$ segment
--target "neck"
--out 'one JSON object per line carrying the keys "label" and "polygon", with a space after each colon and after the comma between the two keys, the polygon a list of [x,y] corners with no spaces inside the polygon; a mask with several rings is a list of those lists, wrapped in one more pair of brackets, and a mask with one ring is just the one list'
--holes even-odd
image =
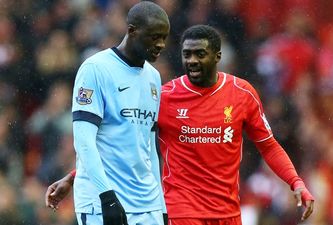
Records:
{"label": "neck", "polygon": [[117,48],[126,59],[130,61],[133,65],[138,67],[142,67],[144,63],[144,60],[139,58],[140,57],[136,57],[134,52],[133,49],[135,49],[131,46],[127,36],[127,34],[123,39],[121,43],[117,46]]}
{"label": "neck", "polygon": [[200,86],[203,87],[208,88],[213,86],[217,83],[218,79],[218,73],[215,71],[211,77],[203,82],[202,82]]}

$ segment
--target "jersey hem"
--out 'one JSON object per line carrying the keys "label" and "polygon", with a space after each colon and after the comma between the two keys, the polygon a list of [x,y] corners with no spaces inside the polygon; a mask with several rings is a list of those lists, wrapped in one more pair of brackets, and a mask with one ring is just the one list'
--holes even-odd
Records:
{"label": "jersey hem", "polygon": [[220,212],[222,213],[217,214],[215,213],[211,214],[206,212],[207,213],[203,213],[197,214],[199,213],[194,214],[188,213],[190,214],[183,214],[173,215],[169,213],[168,216],[168,218],[175,219],[187,218],[204,219],[223,219],[235,217],[239,216],[242,214],[239,212],[235,212],[237,213],[227,215],[223,215],[224,213]]}

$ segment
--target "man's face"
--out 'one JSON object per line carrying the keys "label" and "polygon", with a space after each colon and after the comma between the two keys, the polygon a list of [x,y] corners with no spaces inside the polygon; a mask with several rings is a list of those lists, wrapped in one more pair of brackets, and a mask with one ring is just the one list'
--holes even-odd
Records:
{"label": "man's face", "polygon": [[190,81],[192,83],[198,86],[204,87],[208,87],[216,82],[216,65],[220,58],[220,52],[215,53],[209,46],[208,40],[204,39],[186,39],[182,45],[182,60],[183,66]]}
{"label": "man's face", "polygon": [[147,26],[137,29],[137,33],[135,39],[135,51],[137,55],[141,58],[150,62],[155,62],[160,55],[161,51],[165,48],[166,43],[166,39],[169,33],[170,28],[169,23],[163,20],[156,18],[151,18],[149,21]]}

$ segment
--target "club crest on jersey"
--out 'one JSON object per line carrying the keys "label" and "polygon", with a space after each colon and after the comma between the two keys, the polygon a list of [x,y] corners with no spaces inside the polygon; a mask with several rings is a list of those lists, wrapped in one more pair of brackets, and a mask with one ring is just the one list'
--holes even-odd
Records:
{"label": "club crest on jersey", "polygon": [[81,87],[80,87],[78,91],[78,96],[76,98],[76,102],[81,105],[85,105],[93,103],[92,102],[91,97],[93,93],[93,90],[88,89]]}
{"label": "club crest on jersey", "polygon": [[227,106],[225,107],[224,108],[224,115],[225,113],[224,123],[231,123],[232,121],[232,115],[231,115],[233,108],[233,106]]}
{"label": "club crest on jersey", "polygon": [[151,83],[150,82],[151,90],[151,94],[153,99],[156,100],[158,99],[158,94],[155,84]]}

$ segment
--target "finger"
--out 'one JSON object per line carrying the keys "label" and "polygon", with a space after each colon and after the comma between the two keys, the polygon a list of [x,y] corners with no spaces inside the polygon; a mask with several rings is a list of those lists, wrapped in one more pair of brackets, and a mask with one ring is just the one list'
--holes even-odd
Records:
{"label": "finger", "polygon": [[302,206],[302,202],[301,195],[300,191],[295,191],[295,197],[297,201],[297,207],[301,207]]}
{"label": "finger", "polygon": [[49,203],[48,207],[52,209],[55,209],[56,208],[56,204],[52,201],[49,201]]}
{"label": "finger", "polygon": [[312,201],[306,201],[306,207],[304,212],[302,216],[302,220],[305,220],[312,214],[313,210],[313,206],[314,202]]}
{"label": "finger", "polygon": [[58,206],[53,206],[52,210],[53,208],[53,212],[56,212],[58,210]]}
{"label": "finger", "polygon": [[50,185],[47,189],[47,190],[45,194],[45,202],[46,206],[49,206],[50,205],[49,198],[50,195],[54,190]]}
{"label": "finger", "polygon": [[46,200],[47,204],[47,206],[53,209],[57,209],[58,207],[59,200],[55,197],[52,196],[52,193],[51,193]]}
{"label": "finger", "polygon": [[51,203],[52,205],[51,201],[50,196],[52,196],[53,190],[49,190],[49,188],[46,192],[45,197],[45,205],[49,207],[50,207]]}

